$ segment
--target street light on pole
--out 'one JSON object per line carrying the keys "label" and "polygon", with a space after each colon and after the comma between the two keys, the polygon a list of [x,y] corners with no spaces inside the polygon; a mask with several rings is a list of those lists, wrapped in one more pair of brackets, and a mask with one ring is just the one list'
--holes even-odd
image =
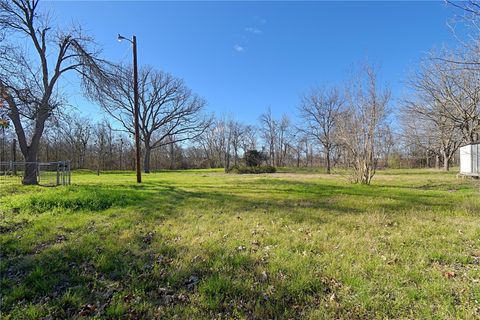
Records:
{"label": "street light on pole", "polygon": [[131,40],[122,36],[118,33],[118,41],[127,40],[132,44],[133,48],[133,78],[134,100],[134,124],[136,156],[136,169],[137,183],[141,183],[141,178],[140,155],[140,144],[139,121],[139,105],[138,82],[138,78],[137,55],[137,43],[135,34]]}

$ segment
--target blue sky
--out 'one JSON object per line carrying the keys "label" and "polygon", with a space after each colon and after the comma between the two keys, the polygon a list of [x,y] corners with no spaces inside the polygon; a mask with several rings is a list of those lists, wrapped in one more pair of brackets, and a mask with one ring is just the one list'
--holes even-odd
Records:
{"label": "blue sky", "polygon": [[[454,38],[446,23],[456,12],[442,2],[201,2],[53,1],[45,4],[55,12],[58,24],[64,25],[73,22],[81,23],[104,49],[103,57],[115,61],[129,61],[131,57],[130,45],[116,42],[117,32],[127,36],[136,34],[138,39],[139,63],[152,65],[184,79],[190,88],[208,100],[208,110],[218,114],[231,115],[245,123],[255,123],[262,112],[269,106],[278,117],[283,113],[294,115],[301,94],[315,85],[339,84],[346,79],[353,64],[366,60],[381,65],[381,78],[392,87],[394,98],[401,94],[405,76],[426,51],[444,44],[454,44]],[[98,117],[99,109],[82,99],[78,87],[66,86],[73,102],[85,113]]]}

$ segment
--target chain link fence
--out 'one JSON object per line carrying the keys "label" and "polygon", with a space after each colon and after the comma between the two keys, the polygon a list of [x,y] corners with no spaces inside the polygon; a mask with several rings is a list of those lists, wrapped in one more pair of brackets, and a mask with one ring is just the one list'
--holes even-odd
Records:
{"label": "chain link fence", "polygon": [[32,165],[36,166],[36,171],[38,184],[44,186],[52,186],[69,185],[71,182],[71,170],[69,161],[62,161],[60,162],[50,162],[46,163],[38,162],[0,162],[0,186],[3,184],[21,184],[24,175],[26,165]]}

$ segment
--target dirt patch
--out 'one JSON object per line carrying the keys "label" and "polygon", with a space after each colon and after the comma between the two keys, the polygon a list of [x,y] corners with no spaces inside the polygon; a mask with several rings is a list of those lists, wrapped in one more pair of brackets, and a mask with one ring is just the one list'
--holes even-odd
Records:
{"label": "dirt patch", "polygon": [[67,238],[65,235],[61,234],[57,235],[56,235],[55,239],[37,245],[34,249],[35,254],[37,254],[43,251],[51,246],[55,244],[61,243],[67,240]]}
{"label": "dirt patch", "polygon": [[18,222],[13,222],[9,224],[4,225],[0,225],[0,234],[3,234],[12,232],[17,231],[24,228],[25,227],[31,223],[27,220],[25,219]]}

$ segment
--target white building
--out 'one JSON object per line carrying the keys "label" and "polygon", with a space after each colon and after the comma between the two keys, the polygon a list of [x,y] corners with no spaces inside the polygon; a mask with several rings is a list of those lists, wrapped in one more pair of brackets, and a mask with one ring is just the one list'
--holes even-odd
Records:
{"label": "white building", "polygon": [[474,143],[476,144],[471,144],[460,147],[460,174],[465,175],[471,176],[475,176],[480,177],[480,143]]}

